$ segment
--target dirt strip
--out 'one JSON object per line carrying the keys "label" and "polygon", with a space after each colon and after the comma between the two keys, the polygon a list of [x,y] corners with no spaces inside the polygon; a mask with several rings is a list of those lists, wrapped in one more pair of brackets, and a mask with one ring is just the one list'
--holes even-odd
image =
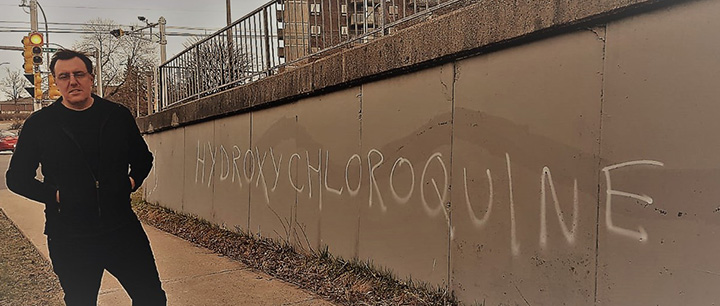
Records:
{"label": "dirt strip", "polygon": [[23,305],[64,305],[62,298],[63,294],[58,279],[52,271],[51,265],[37,250],[4,213],[1,209],[0,212],[0,306]]}

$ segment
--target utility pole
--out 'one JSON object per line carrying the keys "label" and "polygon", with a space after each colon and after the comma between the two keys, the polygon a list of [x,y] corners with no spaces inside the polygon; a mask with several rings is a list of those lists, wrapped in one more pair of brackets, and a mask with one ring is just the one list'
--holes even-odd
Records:
{"label": "utility pole", "polygon": [[229,25],[232,23],[231,12],[231,0],[226,0],[226,11],[227,21],[227,25]]}
{"label": "utility pole", "polygon": [[31,32],[37,32],[38,30],[37,8],[37,0],[30,0],[30,16]]}
{"label": "utility pole", "polygon": [[153,113],[154,113],[154,107],[155,103],[153,100],[153,79],[151,75],[146,73],[145,78],[146,76],[146,80],[147,86],[146,84],[147,102],[147,110],[146,114],[149,115]]}
{"label": "utility pole", "polygon": [[[166,37],[166,27],[165,29],[166,19],[161,16],[158,21],[160,34],[159,43],[161,48],[160,53],[161,61],[161,65],[166,62],[167,58],[166,57],[166,46],[167,42]],[[154,69],[154,78],[155,82],[154,86],[156,94],[155,97],[155,107],[158,103],[158,92],[159,87],[158,76],[162,74],[158,73],[159,67],[158,69]],[[163,89],[163,98],[164,96],[164,87]]]}
{"label": "utility pole", "polygon": [[228,71],[230,71],[230,77],[231,79],[235,78],[234,73],[235,58],[234,57],[232,28],[228,27],[232,24],[231,9],[231,0],[226,0],[226,21],[228,28],[226,31],[227,45]]}
{"label": "utility pole", "polygon": [[[226,0],[226,18],[227,26],[229,26],[232,24],[231,9],[231,0]],[[227,39],[228,43],[228,47],[232,45],[232,31],[229,27],[226,32]]]}
{"label": "utility pole", "polygon": [[[31,32],[38,32],[37,5],[37,0],[30,0],[30,16]],[[33,111],[37,111],[42,108],[41,101],[33,97]],[[36,64],[35,69],[36,74],[39,70],[39,67]],[[42,88],[35,88],[35,90],[42,90]]]}
{"label": "utility pole", "polygon": [[140,89],[139,85],[140,79],[140,72],[138,71],[136,71],[136,81],[135,79],[136,87],[136,118],[140,116]]}
{"label": "utility pole", "polygon": [[165,18],[161,16],[158,21],[160,34],[159,40],[160,48],[160,55],[161,63],[164,63],[166,60],[166,47],[167,43],[166,36],[166,20]]}
{"label": "utility pole", "polygon": [[96,77],[97,83],[97,92],[100,97],[104,97],[103,91],[102,78],[102,62],[101,58],[102,52],[102,42],[100,42],[100,48],[96,50],[96,59],[97,79]]}

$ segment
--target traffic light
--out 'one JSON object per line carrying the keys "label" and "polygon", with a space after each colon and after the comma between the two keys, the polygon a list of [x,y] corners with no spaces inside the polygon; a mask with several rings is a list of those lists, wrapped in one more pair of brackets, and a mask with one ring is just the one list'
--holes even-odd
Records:
{"label": "traffic light", "polygon": [[34,75],[34,96],[36,100],[42,100],[43,96],[42,85],[42,77],[40,73],[36,72]]}
{"label": "traffic light", "polygon": [[32,57],[32,46],[30,42],[29,36],[24,36],[22,40],[23,45],[23,49],[24,65],[23,64],[24,71],[24,75],[25,77],[31,85],[29,86],[25,86],[24,89],[29,93],[31,97],[35,97],[34,76],[33,72],[34,68]]}
{"label": "traffic light", "polygon": [[36,46],[42,46],[44,40],[42,34],[38,32],[31,32],[30,34],[29,32],[29,37],[31,45]]}
{"label": "traffic light", "polygon": [[48,82],[49,84],[48,89],[48,93],[49,99],[54,100],[58,99],[61,95],[55,83],[54,77],[51,73],[48,77]]}
{"label": "traffic light", "polygon": [[22,40],[23,46],[23,51],[24,63],[23,67],[24,69],[24,73],[27,75],[25,76],[30,75],[29,81],[32,83],[33,63],[33,59],[32,50],[33,46],[30,43],[29,37],[28,36],[24,36]]}
{"label": "traffic light", "polygon": [[41,65],[43,61],[42,57],[43,53],[42,47],[43,41],[43,37],[41,33],[37,32],[33,32],[29,34],[29,41],[32,47],[33,65],[37,66]]}
{"label": "traffic light", "polygon": [[124,30],[120,29],[110,30],[110,34],[117,38],[124,35]]}

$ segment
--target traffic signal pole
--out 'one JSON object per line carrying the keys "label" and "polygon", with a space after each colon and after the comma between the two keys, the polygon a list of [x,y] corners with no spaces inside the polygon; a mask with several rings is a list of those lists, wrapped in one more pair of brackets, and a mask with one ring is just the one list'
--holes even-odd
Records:
{"label": "traffic signal pole", "polygon": [[[160,64],[162,65],[167,59],[166,44],[167,46],[166,31],[166,24],[167,22],[165,18],[160,16],[157,23],[148,23],[144,17],[140,15],[140,20],[146,22],[146,26],[138,29],[134,29],[130,31],[126,31],[120,28],[116,29],[110,31],[110,34],[117,38],[122,36],[140,32],[146,29],[150,29],[150,40],[143,37],[135,37],[137,38],[147,40],[154,42],[153,39],[152,28],[159,25],[159,33],[157,42],[160,46]],[[148,113],[152,113],[158,106],[160,96],[165,96],[165,88],[161,94],[159,91],[159,84],[158,79],[159,71],[159,67],[153,70],[154,90],[154,101],[152,102],[154,106],[149,109]]]}
{"label": "traffic signal pole", "polygon": [[[38,31],[37,0],[30,0],[30,19],[31,33],[35,33]],[[41,109],[41,100],[36,99],[37,95],[33,95],[33,111],[37,111],[37,110]],[[33,82],[35,83],[35,92],[40,91],[41,93],[42,89],[37,87],[37,82]],[[34,68],[36,73],[39,72],[39,66],[35,64]]]}
{"label": "traffic signal pole", "polygon": [[102,62],[101,58],[102,54],[102,43],[100,40],[99,49],[96,49],[96,57],[95,55],[96,61],[96,71],[97,69],[96,84],[97,92],[100,97],[104,97],[103,85],[102,74]]}
{"label": "traffic signal pole", "polygon": [[38,30],[37,8],[37,0],[30,0],[30,20],[31,32],[37,32]]}

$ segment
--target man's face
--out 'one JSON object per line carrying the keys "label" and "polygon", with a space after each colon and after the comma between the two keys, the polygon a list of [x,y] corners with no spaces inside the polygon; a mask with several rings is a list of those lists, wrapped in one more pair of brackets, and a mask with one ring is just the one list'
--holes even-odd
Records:
{"label": "man's face", "polygon": [[92,102],[91,94],[94,79],[93,75],[89,73],[83,61],[79,58],[75,57],[67,60],[58,60],[55,65],[55,76],[56,84],[63,98],[63,104],[67,107],[74,109],[84,109],[90,106]]}

